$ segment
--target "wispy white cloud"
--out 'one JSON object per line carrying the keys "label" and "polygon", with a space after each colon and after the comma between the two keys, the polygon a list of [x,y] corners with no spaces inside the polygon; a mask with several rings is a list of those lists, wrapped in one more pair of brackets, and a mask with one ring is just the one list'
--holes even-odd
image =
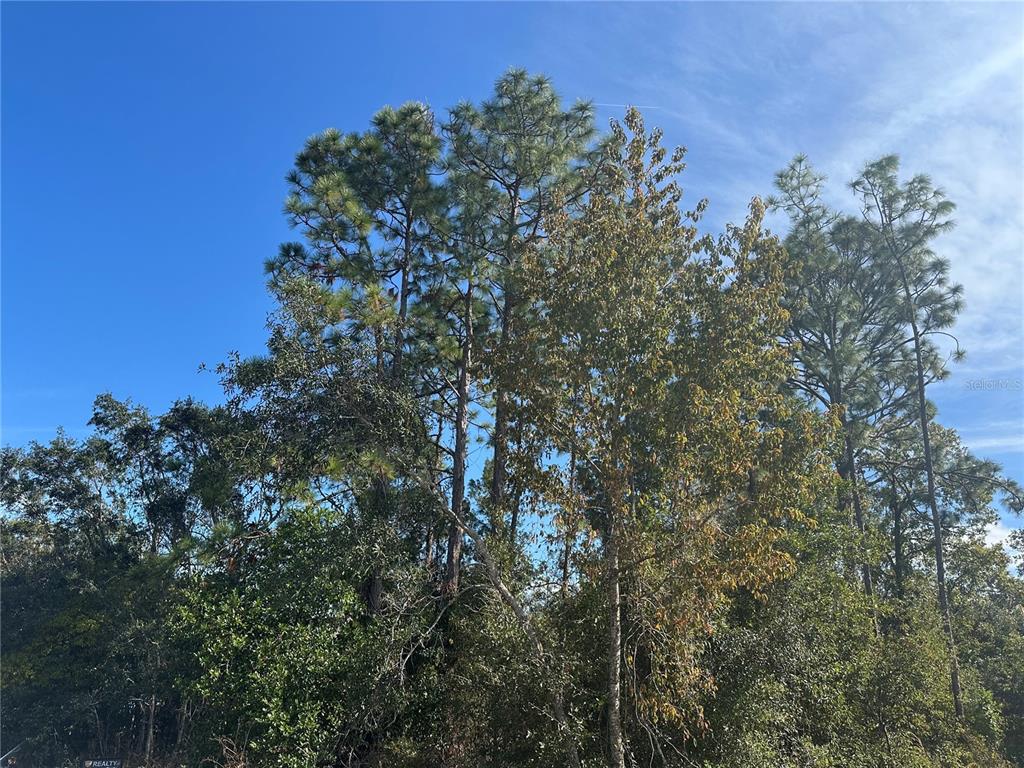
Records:
{"label": "wispy white cloud", "polygon": [[[957,227],[935,243],[937,252],[950,259],[952,278],[964,286],[966,307],[953,330],[968,352],[966,363],[954,367],[952,378],[931,388],[944,423],[960,429],[975,427],[973,449],[1020,468],[1020,430],[993,431],[984,422],[1008,413],[1024,423],[1024,404],[1005,391],[984,396],[964,390],[966,379],[1024,379],[1024,117],[1024,4],[803,3],[799,4],[683,4],[667,6],[611,6],[594,21],[563,5],[567,23],[579,40],[551,28],[565,71],[577,73],[574,88],[603,102],[659,105],[647,119],[665,128],[667,142],[689,146],[685,188],[712,200],[705,226],[712,230],[743,217],[751,195],[771,193],[774,173],[801,151],[829,176],[829,202],[848,211],[857,204],[846,184],[866,162],[888,153],[900,154],[905,175],[927,172],[957,205]],[[772,229],[782,229],[782,221],[771,220]]]}
{"label": "wispy white cloud", "polygon": [[[833,151],[827,167],[831,173],[847,179],[865,160],[893,151],[900,153],[906,173],[928,172],[958,206],[956,229],[937,242],[937,250],[950,259],[952,278],[965,286],[966,308],[954,330],[968,352],[971,374],[1021,371],[1021,351],[1024,346],[1024,160],[1022,142],[1024,107],[1024,12],[1019,8],[989,10],[942,6],[948,14],[920,8],[910,10],[906,34],[875,72],[841,128],[846,137]],[[928,46],[914,45],[923,39],[932,41]]]}
{"label": "wispy white cloud", "polygon": [[974,453],[982,453],[994,451],[1002,453],[1015,453],[1024,452],[1024,434],[1016,434],[992,435],[974,438],[965,438],[964,442]]}
{"label": "wispy white cloud", "polygon": [[1013,529],[1001,521],[995,521],[988,526],[985,537],[985,543],[990,546],[1005,546]]}
{"label": "wispy white cloud", "polygon": [[[1010,535],[1019,530],[1019,526],[1005,520],[997,520],[990,524],[986,529],[984,541],[989,546],[1002,548],[1013,561],[1021,554],[1020,550],[1012,545]],[[1009,570],[1019,576],[1024,575],[1024,571],[1021,567],[1014,568],[1012,564]]]}

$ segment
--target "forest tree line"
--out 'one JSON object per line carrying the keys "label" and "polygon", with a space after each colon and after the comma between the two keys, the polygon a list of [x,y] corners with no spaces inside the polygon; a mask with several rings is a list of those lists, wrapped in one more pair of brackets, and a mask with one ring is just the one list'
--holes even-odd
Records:
{"label": "forest tree line", "polygon": [[[752,199],[746,220],[712,235],[702,223],[708,201],[683,196],[684,151],[666,147],[635,109],[599,133],[589,103],[564,104],[547,79],[512,69],[482,104],[462,103],[440,115],[419,102],[380,110],[363,133],[325,132],[306,141],[289,175],[285,213],[302,240],[283,244],[265,266],[275,302],[265,354],[218,365],[225,399],[213,407],[185,398],[160,416],[106,394],[96,398],[91,437],[2,449],[3,732],[6,748],[22,742],[18,765],[70,765],[85,757],[119,756],[144,766],[460,766],[992,767],[1024,764],[1024,564],[984,537],[1002,510],[1022,511],[1022,490],[937,421],[928,390],[962,353],[951,333],[963,299],[935,242],[953,223],[953,203],[925,176],[903,177],[894,155],[870,162],[848,186],[849,212],[826,205],[826,180],[801,156],[778,174],[772,197]],[[789,218],[781,239],[764,226],[772,210]]]}

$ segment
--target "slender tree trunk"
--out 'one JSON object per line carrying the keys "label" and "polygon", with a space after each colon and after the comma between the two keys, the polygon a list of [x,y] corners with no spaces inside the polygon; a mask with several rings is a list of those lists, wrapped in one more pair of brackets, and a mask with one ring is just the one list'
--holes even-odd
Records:
{"label": "slender tree trunk", "polygon": [[[442,449],[441,445],[444,433],[444,417],[442,413],[437,414],[437,429],[434,439],[434,461],[429,473],[430,478],[431,492],[435,497],[441,497],[441,459]],[[425,533],[424,558],[428,579],[432,582],[436,575],[435,570],[437,564],[437,520],[432,517],[427,522]]]}
{"label": "slender tree trunk", "polygon": [[[136,732],[132,744],[133,751],[144,752],[146,747],[146,727],[147,723],[146,712],[146,708],[143,698],[137,700],[138,707],[136,711],[138,716]],[[135,713],[133,713],[133,723],[135,723]]]}
{"label": "slender tree trunk", "polygon": [[427,571],[428,575],[432,574],[434,569],[435,551],[436,547],[435,534],[433,525],[428,524],[425,536],[425,543],[424,564]]}
{"label": "slender tree trunk", "polygon": [[[472,337],[473,333],[472,306],[473,285],[470,281],[466,291],[463,322],[464,336],[457,386],[457,400],[455,424],[455,445],[452,481],[451,508],[457,515],[462,516],[465,496],[470,370],[472,362]],[[450,597],[458,593],[463,533],[459,525],[453,521],[449,529],[446,571],[443,592]]]}
{"label": "slender tree trunk", "polygon": [[[849,431],[849,426],[844,414],[843,421],[845,452],[846,463],[850,485],[850,496],[854,513],[854,519],[861,538],[860,548],[862,555],[866,555],[864,539],[866,530],[859,488],[856,458],[853,446],[853,441]],[[862,582],[865,595],[868,599],[870,614],[874,636],[878,639],[881,635],[877,611],[873,599],[873,586],[871,570],[866,556],[862,556]],[[890,762],[882,764],[891,765],[892,755],[890,739],[887,724],[880,710],[877,716],[880,731],[886,743]]]}
{"label": "slender tree trunk", "polygon": [[508,534],[508,541],[513,544],[515,543],[516,539],[519,514],[519,503],[514,499],[512,504]]}
{"label": "slender tree trunk", "polygon": [[[502,513],[501,509],[504,499],[507,461],[508,421],[508,392],[499,374],[496,393],[495,418],[493,440],[492,476],[489,496],[491,507],[499,517]],[[504,289],[501,329],[498,345],[499,357],[507,348],[512,336],[513,313],[515,309],[514,291],[512,287],[512,278],[508,277]],[[506,268],[510,270],[516,265],[516,237],[520,205],[518,183],[512,190],[513,201],[510,214],[505,253]],[[499,368],[503,361],[499,361]]]}
{"label": "slender tree trunk", "polygon": [[835,396],[833,402],[842,408],[841,423],[844,440],[844,456],[838,467],[840,477],[849,483],[849,491],[844,491],[840,499],[840,508],[845,511],[852,510],[854,514],[854,523],[860,535],[861,571],[861,578],[865,595],[870,599],[873,593],[871,572],[864,550],[865,523],[857,478],[857,467],[850,422],[847,415],[847,405],[844,400],[844,389],[841,382],[835,382],[833,387]]}
{"label": "slender tree trunk", "polygon": [[[375,564],[372,568],[366,583],[366,598],[367,610],[370,617],[379,615],[383,593],[383,578],[381,568]],[[373,501],[377,515],[384,519],[388,518],[388,482],[382,470],[373,480]]]}
{"label": "slender tree trunk", "polygon": [[894,577],[894,586],[896,597],[902,599],[904,595],[904,577],[906,565],[905,546],[905,538],[903,514],[903,508],[898,499],[895,487],[895,476],[890,483],[890,505],[893,518]]}
{"label": "slender tree trunk", "polygon": [[956,645],[952,625],[946,585],[944,555],[944,546],[940,512],[937,503],[934,471],[929,432],[929,422],[925,392],[925,379],[921,340],[916,315],[916,307],[902,260],[897,259],[909,315],[914,344],[916,371],[918,417],[921,431],[929,503],[932,519],[936,568],[937,594],[950,660],[950,685],[956,717],[962,720],[964,715]]}
{"label": "slender tree trunk", "polygon": [[608,614],[609,621],[608,632],[607,708],[609,733],[609,768],[625,768],[625,755],[621,716],[621,604],[618,541],[616,529],[617,522],[611,512],[609,523],[609,532],[607,544]]}
{"label": "slender tree trunk", "polygon": [[145,766],[151,765],[154,737],[154,727],[156,703],[154,692],[150,698],[148,710],[147,732],[145,752]]}
{"label": "slender tree trunk", "polygon": [[107,747],[105,735],[105,730],[102,725],[97,707],[94,703],[93,708],[94,719],[96,730],[96,736],[97,740],[96,747],[100,752],[105,754],[107,750]]}
{"label": "slender tree trunk", "polygon": [[879,711],[878,716],[879,727],[886,745],[887,761],[881,757],[879,763],[887,768],[892,768],[896,765],[893,752],[892,743],[885,721]]}
{"label": "slender tree trunk", "polygon": [[[508,397],[504,383],[499,374],[495,401],[495,416],[493,438],[493,450],[491,482],[489,493],[490,504],[497,518],[501,518],[504,498],[507,468],[508,438]],[[510,334],[511,316],[511,298],[505,296],[499,343],[499,350],[504,350]]]}
{"label": "slender tree trunk", "polygon": [[[506,585],[483,537],[467,524],[460,514],[450,508],[445,510],[453,525],[472,540],[478,559],[483,565],[488,578],[501,599],[513,612],[534,648],[540,667],[546,674],[546,679],[550,680],[556,674],[541,635],[534,624],[529,613]],[[575,741],[565,708],[564,697],[561,685],[554,685],[551,695],[551,712],[566,754],[566,764],[571,768],[580,768],[580,761]]]}
{"label": "slender tree trunk", "polygon": [[[391,378],[397,380],[401,375],[404,340],[404,325],[408,310],[408,293],[411,234],[407,226],[405,235],[404,254],[401,269],[401,281],[398,318],[396,323],[394,343],[392,354]],[[371,572],[367,586],[367,603],[370,616],[379,614],[383,590],[382,574],[379,567],[374,567]],[[379,514],[386,515],[388,501],[387,482],[382,471],[374,481],[373,486],[374,500]],[[377,351],[377,366],[379,375],[384,376],[384,354],[385,340],[380,330],[375,330],[375,336]]]}
{"label": "slender tree trunk", "polygon": [[[561,573],[560,592],[563,599],[567,597],[568,591],[570,558],[572,545],[572,533],[573,528],[567,516],[563,523],[565,527],[563,542],[563,550],[561,558]],[[574,446],[570,451],[569,470],[570,474],[569,481],[570,496],[574,505],[575,501],[576,454]]]}
{"label": "slender tree trunk", "polygon": [[[508,541],[514,546],[516,540],[523,495],[523,488],[520,476],[514,476],[508,489],[506,503],[510,510],[510,518],[508,534]],[[517,436],[516,440],[517,450],[522,450],[522,441]]]}
{"label": "slender tree trunk", "polygon": [[404,249],[401,267],[401,277],[398,315],[395,332],[394,346],[392,366],[392,377],[397,380],[401,377],[404,352],[405,334],[405,327],[408,314],[408,306],[410,282],[410,270],[412,250],[411,233],[411,225],[407,224],[404,235]]}
{"label": "slender tree trunk", "polygon": [[174,748],[172,754],[172,759],[176,760],[180,752],[181,747],[185,740],[185,732],[190,719],[188,698],[184,697],[179,705],[177,715],[177,729]]}
{"label": "slender tree trunk", "polygon": [[[864,555],[864,538],[866,530],[858,482],[856,460],[852,438],[849,432],[848,423],[844,414],[843,421],[843,426],[845,434],[845,460],[847,471],[847,478],[850,484],[850,494],[855,522],[861,538],[861,551]],[[862,581],[865,594],[869,599],[873,596],[873,587],[871,569],[866,557],[862,557]]]}
{"label": "slender tree trunk", "polygon": [[368,612],[371,617],[376,616],[380,613],[383,593],[383,583],[382,574],[380,568],[375,566],[372,570],[370,576],[367,593],[367,598]]}
{"label": "slender tree trunk", "polygon": [[383,377],[385,372],[385,345],[386,343],[382,327],[378,324],[375,324],[373,329],[376,364],[376,371],[378,376]]}

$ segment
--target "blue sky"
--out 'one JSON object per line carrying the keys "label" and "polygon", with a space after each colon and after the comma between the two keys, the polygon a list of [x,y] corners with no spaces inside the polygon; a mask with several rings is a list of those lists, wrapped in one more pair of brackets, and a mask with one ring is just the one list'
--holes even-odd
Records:
{"label": "blue sky", "polygon": [[1024,5],[1018,4],[413,4],[4,4],[2,19],[2,441],[11,444],[48,439],[61,424],[74,436],[85,435],[93,397],[104,390],[160,410],[185,394],[216,401],[218,381],[197,366],[261,350],[268,309],[261,263],[282,240],[295,239],[281,213],[285,174],[304,138],[327,127],[361,131],[377,108],[416,98],[441,110],[461,99],[481,100],[501,72],[513,65],[548,74],[566,99],[593,98],[602,124],[628,104],[644,105],[648,123],[663,126],[668,143],[688,146],[688,199],[711,198],[710,225],[741,219],[751,195],[770,193],[773,173],[801,151],[833,180],[832,202],[853,205],[843,185],[865,161],[892,151],[901,154],[907,172],[929,172],[958,205],[958,227],[938,244],[966,291],[967,308],[956,329],[969,355],[950,380],[932,389],[943,423],[959,428],[968,444],[1024,482]]}

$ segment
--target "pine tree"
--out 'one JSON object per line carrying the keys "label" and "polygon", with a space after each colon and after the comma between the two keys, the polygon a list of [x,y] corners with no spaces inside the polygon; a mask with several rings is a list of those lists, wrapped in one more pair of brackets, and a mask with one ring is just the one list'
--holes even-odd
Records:
{"label": "pine tree", "polygon": [[927,499],[932,515],[938,601],[948,644],[951,692],[956,716],[964,718],[959,666],[948,599],[941,513],[939,509],[929,424],[931,420],[926,395],[926,386],[929,380],[928,362],[934,356],[929,338],[951,325],[961,308],[961,286],[948,282],[949,263],[930,251],[931,241],[954,225],[950,217],[955,205],[925,176],[917,176],[901,185],[898,179],[898,158],[889,155],[868,165],[851,186],[861,199],[863,217],[876,236],[877,250],[874,261],[875,268],[896,274],[901,289],[904,312],[900,319],[902,328],[908,328],[914,356],[916,406],[927,486]]}
{"label": "pine tree", "polygon": [[[831,210],[820,200],[825,178],[814,171],[804,156],[798,156],[775,178],[779,196],[773,203],[789,215],[792,226],[784,244],[793,259],[794,271],[785,299],[790,318],[784,335],[797,363],[791,385],[813,402],[838,411],[843,427],[843,452],[836,466],[845,484],[840,500],[841,508],[853,512],[853,520],[863,539],[867,529],[858,458],[870,441],[873,426],[903,408],[911,395],[911,360],[905,348],[899,322],[902,312],[891,270],[877,270],[872,235],[863,222]],[[865,595],[872,596],[872,562],[865,552],[861,557],[861,576]]]}
{"label": "pine tree", "polygon": [[[492,266],[480,288],[493,304],[497,327],[488,357],[494,401],[493,448],[488,504],[500,525],[505,508],[512,400],[517,361],[510,357],[509,349],[526,313],[517,278],[523,256],[544,240],[544,219],[552,213],[556,197],[566,206],[584,195],[583,179],[577,171],[594,130],[591,106],[581,102],[565,110],[549,79],[512,68],[496,82],[493,96],[479,107],[464,103],[455,108],[445,129],[451,148],[449,167],[452,173],[471,174],[487,186],[488,227],[479,233],[476,246],[485,251]],[[515,498],[510,505],[514,518],[520,502]]]}

